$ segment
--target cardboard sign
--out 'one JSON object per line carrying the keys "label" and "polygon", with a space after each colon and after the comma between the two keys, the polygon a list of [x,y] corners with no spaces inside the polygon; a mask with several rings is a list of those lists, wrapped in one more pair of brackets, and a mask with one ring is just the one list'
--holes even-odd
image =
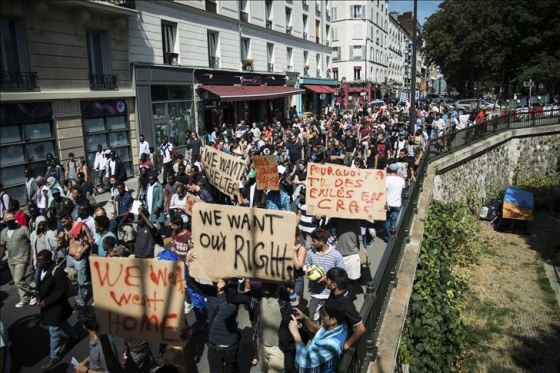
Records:
{"label": "cardboard sign", "polygon": [[96,313],[97,318],[103,333],[161,343],[180,343],[180,335],[183,324],[185,279],[184,274],[184,263],[151,259],[90,256],[90,267]]}
{"label": "cardboard sign", "polygon": [[272,281],[293,281],[293,263],[292,256],[295,237],[296,215],[292,212],[211,204],[198,204],[194,204],[192,219],[192,235],[196,260],[189,265],[189,272],[192,277],[211,281],[216,281],[221,278],[248,278]]}
{"label": "cardboard sign", "polygon": [[224,194],[231,196],[235,194],[234,185],[236,184],[246,175],[247,169],[245,161],[236,157],[217,150],[207,145],[204,149],[202,156],[202,164],[204,168],[204,171],[210,183]]}
{"label": "cardboard sign", "polygon": [[316,215],[351,219],[386,220],[386,176],[384,170],[350,168],[331,164],[320,165],[311,162],[308,166],[306,195],[307,213]]}
{"label": "cardboard sign", "polygon": [[202,202],[200,203],[205,203],[203,200],[196,196],[190,193],[187,193],[187,200],[186,204],[185,211],[188,215],[192,216],[192,212],[193,206],[197,203]]}
{"label": "cardboard sign", "polygon": [[253,156],[252,159],[254,163],[256,175],[257,188],[261,190],[270,190],[279,191],[279,180],[278,167],[276,159],[276,156],[272,155],[267,156]]}

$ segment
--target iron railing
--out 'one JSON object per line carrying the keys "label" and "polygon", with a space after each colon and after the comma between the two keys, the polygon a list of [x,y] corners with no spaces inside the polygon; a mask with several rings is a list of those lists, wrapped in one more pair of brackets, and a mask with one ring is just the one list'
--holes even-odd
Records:
{"label": "iron railing", "polygon": [[206,0],[205,5],[206,12],[207,11],[216,14],[217,14],[217,4],[214,2]]}
{"label": "iron railing", "polygon": [[0,90],[5,91],[22,91],[33,90],[37,88],[36,84],[37,74],[36,72],[20,71],[2,71],[1,74],[0,86]]}
{"label": "iron railing", "polygon": [[220,58],[218,57],[210,56],[209,59],[209,67],[212,68],[219,68],[220,66]]}
{"label": "iron railing", "polygon": [[274,72],[274,63],[268,63],[268,72]]}
{"label": "iron railing", "polygon": [[243,11],[241,11],[240,14],[240,21],[244,23],[248,23],[249,21],[249,14],[247,12]]}
{"label": "iron railing", "polygon": [[397,285],[398,279],[397,275],[398,265],[402,257],[406,244],[410,242],[410,230],[413,219],[418,212],[418,199],[423,190],[424,179],[427,175],[429,163],[447,154],[437,152],[436,143],[452,144],[449,151],[472,145],[487,138],[491,135],[511,129],[560,124],[560,109],[544,111],[533,111],[526,115],[509,114],[491,119],[475,126],[471,126],[453,133],[432,139],[428,145],[426,156],[422,158],[416,172],[416,182],[412,182],[403,192],[401,211],[396,226],[390,233],[390,238],[382,257],[378,268],[371,282],[367,284],[364,302],[360,312],[366,328],[365,334],[354,347],[344,352],[338,368],[338,373],[364,373],[368,370],[370,362],[377,359],[377,340],[379,336],[381,325],[393,288]]}
{"label": "iron railing", "polygon": [[116,5],[122,7],[130,9],[135,9],[135,0],[100,0],[102,1]]}
{"label": "iron railing", "polygon": [[114,90],[118,89],[117,83],[118,79],[118,75],[109,75],[89,74],[90,89],[95,90]]}

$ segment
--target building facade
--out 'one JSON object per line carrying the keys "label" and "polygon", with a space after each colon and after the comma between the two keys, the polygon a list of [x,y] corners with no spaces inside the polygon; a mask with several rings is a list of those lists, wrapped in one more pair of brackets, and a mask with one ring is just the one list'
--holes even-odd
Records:
{"label": "building facade", "polygon": [[133,1],[69,1],[63,2],[6,0],[1,3],[2,44],[1,49],[2,56],[0,90],[0,158],[1,182],[10,195],[25,203],[24,170],[28,167],[35,176],[44,175],[49,155],[59,159],[64,166],[70,151],[78,158],[85,157],[92,164],[97,144],[115,149],[131,174],[136,140],[135,93],[132,88],[128,51],[128,21],[137,15]]}

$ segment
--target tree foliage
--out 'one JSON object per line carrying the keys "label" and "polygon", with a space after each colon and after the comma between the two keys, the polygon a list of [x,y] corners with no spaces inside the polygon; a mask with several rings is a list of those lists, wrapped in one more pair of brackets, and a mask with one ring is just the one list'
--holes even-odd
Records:
{"label": "tree foliage", "polygon": [[424,55],[428,63],[439,66],[443,75],[447,77],[449,83],[465,95],[473,94],[473,82],[481,81],[486,90],[494,89],[498,92],[510,93],[522,91],[522,82],[531,79],[538,84],[543,84],[545,91],[558,94],[560,89],[560,7],[557,0],[538,0],[534,1],[518,0],[446,0],[440,4],[439,10],[427,19],[423,29]]}

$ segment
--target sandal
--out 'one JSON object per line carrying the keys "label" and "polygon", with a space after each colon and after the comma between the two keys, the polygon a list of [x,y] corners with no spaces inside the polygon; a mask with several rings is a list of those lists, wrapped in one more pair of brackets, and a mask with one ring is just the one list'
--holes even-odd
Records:
{"label": "sandal", "polygon": [[252,360],[251,361],[251,366],[254,367],[258,365],[259,361],[257,356],[254,356]]}

